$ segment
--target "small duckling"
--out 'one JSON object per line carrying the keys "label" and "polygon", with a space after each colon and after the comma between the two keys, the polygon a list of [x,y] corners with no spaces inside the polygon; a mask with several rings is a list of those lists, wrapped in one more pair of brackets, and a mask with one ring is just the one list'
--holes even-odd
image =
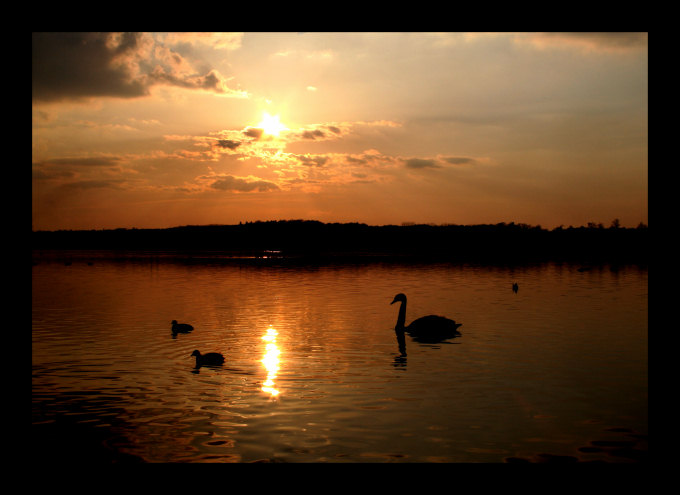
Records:
{"label": "small duckling", "polygon": [[224,364],[225,358],[221,353],[211,352],[205,354],[201,354],[199,350],[194,350],[191,356],[196,356],[196,368],[203,366],[216,366]]}
{"label": "small duckling", "polygon": [[178,333],[187,333],[193,331],[194,327],[191,325],[182,323],[178,323],[177,320],[172,320],[171,325],[172,323],[172,332],[174,336]]}

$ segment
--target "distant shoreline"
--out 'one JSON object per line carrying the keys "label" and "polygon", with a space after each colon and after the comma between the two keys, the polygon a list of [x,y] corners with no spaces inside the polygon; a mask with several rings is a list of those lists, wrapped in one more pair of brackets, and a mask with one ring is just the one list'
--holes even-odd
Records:
{"label": "distant shoreline", "polygon": [[402,225],[372,226],[356,223],[327,223],[303,220],[252,222],[235,225],[184,226],[161,229],[65,230],[32,232],[31,242],[34,258],[47,251],[108,251],[131,257],[133,252],[164,257],[202,258],[264,259],[297,261],[346,260],[455,261],[503,262],[558,261],[633,263],[648,263],[648,227],[622,228],[614,224],[608,228],[591,224],[587,227],[561,227],[550,230],[524,224],[507,223],[472,225]]}

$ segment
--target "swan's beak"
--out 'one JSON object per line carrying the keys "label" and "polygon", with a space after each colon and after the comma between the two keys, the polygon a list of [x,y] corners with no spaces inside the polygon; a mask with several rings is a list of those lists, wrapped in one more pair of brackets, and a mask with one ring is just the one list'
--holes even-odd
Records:
{"label": "swan's beak", "polygon": [[394,304],[396,301],[397,303],[397,301],[396,297],[390,304]]}

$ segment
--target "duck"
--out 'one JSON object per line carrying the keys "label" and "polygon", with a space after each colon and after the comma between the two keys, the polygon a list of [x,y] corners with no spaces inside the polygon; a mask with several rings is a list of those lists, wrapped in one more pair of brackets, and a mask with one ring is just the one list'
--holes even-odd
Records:
{"label": "duck", "polygon": [[191,356],[196,356],[196,368],[203,366],[218,366],[223,364],[225,360],[224,356],[220,353],[214,352],[210,352],[205,354],[201,354],[199,350],[194,350]]}
{"label": "duck", "polygon": [[462,335],[457,329],[463,325],[445,317],[436,315],[429,315],[416,319],[407,326],[405,326],[405,318],[407,298],[405,294],[399,293],[394,298],[391,304],[401,302],[396,326],[395,330],[398,334],[404,331],[415,338],[441,340]]}
{"label": "duck", "polygon": [[171,325],[172,323],[172,332],[173,334],[182,333],[187,333],[193,331],[194,327],[191,325],[183,323],[178,323],[177,320],[172,320]]}
{"label": "duck", "polygon": [[518,291],[518,285],[517,283],[513,283],[512,285],[512,289],[514,293],[517,293]]}

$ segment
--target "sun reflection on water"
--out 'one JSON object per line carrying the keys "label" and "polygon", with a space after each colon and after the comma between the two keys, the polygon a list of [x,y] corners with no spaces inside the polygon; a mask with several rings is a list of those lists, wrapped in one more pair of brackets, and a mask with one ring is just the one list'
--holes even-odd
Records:
{"label": "sun reflection on water", "polygon": [[261,361],[267,371],[267,377],[261,388],[263,392],[268,393],[273,397],[279,396],[280,391],[275,386],[275,381],[279,367],[280,362],[279,358],[280,352],[278,345],[276,343],[276,338],[278,333],[274,328],[270,327],[266,331],[265,335],[262,336],[262,340],[266,342],[265,349],[265,353]]}

